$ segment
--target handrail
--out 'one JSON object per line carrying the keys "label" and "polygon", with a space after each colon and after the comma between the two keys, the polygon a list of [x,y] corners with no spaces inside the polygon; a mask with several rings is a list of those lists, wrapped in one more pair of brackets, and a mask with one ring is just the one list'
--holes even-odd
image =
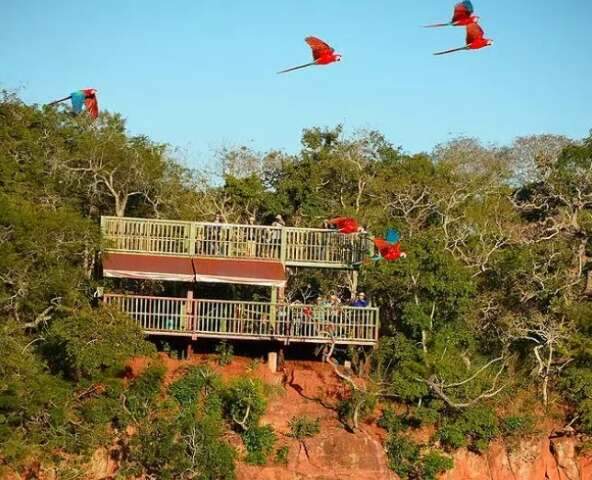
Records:
{"label": "handrail", "polygon": [[256,302],[250,301],[208,300],[186,298],[158,297],[112,294],[106,294],[103,298],[104,303],[116,306],[135,320],[147,334],[171,334],[225,338],[254,339],[272,339],[296,342],[310,342],[323,343],[333,336],[337,344],[373,345],[378,341],[379,323],[379,309],[371,307],[361,308],[355,307]]}
{"label": "handrail", "polygon": [[362,262],[369,249],[369,240],[362,234],[354,234],[344,235],[334,230],[294,227],[281,227],[203,222],[179,221],[125,217],[101,217],[102,232],[107,245],[106,250],[114,252],[141,253],[164,255],[263,259],[280,261],[290,266],[316,266],[330,268],[352,268]]}

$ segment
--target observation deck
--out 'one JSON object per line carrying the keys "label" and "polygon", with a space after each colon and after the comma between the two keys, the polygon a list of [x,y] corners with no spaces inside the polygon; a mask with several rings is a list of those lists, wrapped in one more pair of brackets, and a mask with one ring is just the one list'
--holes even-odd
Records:
{"label": "observation deck", "polygon": [[106,304],[113,305],[136,321],[147,335],[165,335],[190,337],[195,340],[199,338],[210,338],[240,340],[270,340],[306,343],[327,343],[333,341],[337,344],[348,345],[375,345],[378,339],[379,327],[379,308],[361,308],[342,306],[336,307],[316,305],[210,300],[200,300],[189,298],[178,298],[108,294],[102,298]]}
{"label": "observation deck", "polygon": [[340,269],[355,269],[361,264],[372,246],[364,234],[353,234],[345,235],[333,230],[305,228],[261,226],[219,223],[210,223],[122,217],[101,217],[101,226],[106,253],[135,254],[182,257],[206,257],[223,259],[265,260],[279,262],[288,267],[310,267]]}

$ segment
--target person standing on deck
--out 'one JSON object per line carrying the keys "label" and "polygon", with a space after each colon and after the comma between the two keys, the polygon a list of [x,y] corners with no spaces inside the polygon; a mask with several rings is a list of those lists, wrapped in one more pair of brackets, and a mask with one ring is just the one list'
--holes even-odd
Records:
{"label": "person standing on deck", "polygon": [[[281,242],[281,235],[282,237],[281,231],[277,230],[272,232],[271,237],[272,250],[271,255],[272,258],[279,257],[280,248]],[[282,228],[286,226],[286,224],[282,216],[279,213],[274,219],[271,226],[275,228]]]}
{"label": "person standing on deck", "polygon": [[253,227],[256,225],[256,219],[254,215],[250,215],[248,219],[248,226],[246,235],[247,245],[247,253],[249,257],[257,257],[258,252],[257,251],[257,229]]}
{"label": "person standing on deck", "polygon": [[210,247],[208,250],[208,254],[218,255],[222,253],[220,248],[221,236],[221,232],[222,228],[220,224],[225,223],[222,214],[217,212],[213,221],[215,225],[210,227],[211,229],[211,234],[206,236],[206,241],[208,241],[209,239]]}
{"label": "person standing on deck", "polygon": [[335,294],[331,294],[329,298],[329,304],[330,308],[329,315],[330,321],[329,328],[331,328],[334,334],[337,336],[341,335],[341,329],[339,325],[340,323],[342,310],[341,305],[341,301],[339,297]]}
{"label": "person standing on deck", "polygon": [[369,304],[367,299],[366,298],[365,293],[361,292],[359,292],[356,297],[356,300],[352,303],[352,307],[363,308],[368,307]]}

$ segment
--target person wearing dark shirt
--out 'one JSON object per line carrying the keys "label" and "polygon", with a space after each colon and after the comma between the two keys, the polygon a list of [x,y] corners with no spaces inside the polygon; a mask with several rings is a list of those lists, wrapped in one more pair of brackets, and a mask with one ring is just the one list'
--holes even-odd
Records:
{"label": "person wearing dark shirt", "polygon": [[352,304],[353,307],[363,308],[368,307],[369,304],[363,292],[361,292],[357,294],[357,298],[356,299]]}

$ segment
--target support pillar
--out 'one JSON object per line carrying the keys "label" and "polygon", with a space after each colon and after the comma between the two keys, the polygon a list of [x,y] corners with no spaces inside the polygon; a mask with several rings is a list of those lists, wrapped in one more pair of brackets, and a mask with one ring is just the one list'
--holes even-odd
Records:
{"label": "support pillar", "polygon": [[278,298],[278,287],[271,287],[271,295],[270,318],[270,325],[272,329],[273,333],[277,332],[276,331],[277,309],[276,307]]}
{"label": "support pillar", "polygon": [[272,373],[276,373],[278,368],[278,356],[277,352],[273,351],[268,353],[268,367]]}
{"label": "support pillar", "polygon": [[352,273],[351,282],[351,286],[352,290],[350,293],[352,301],[354,299],[358,289],[358,278],[359,274],[358,270],[353,270]]}
{"label": "support pillar", "polygon": [[185,314],[183,319],[184,329],[187,331],[195,331],[194,322],[194,307],[193,294],[193,290],[188,290],[187,292],[185,310]]}

